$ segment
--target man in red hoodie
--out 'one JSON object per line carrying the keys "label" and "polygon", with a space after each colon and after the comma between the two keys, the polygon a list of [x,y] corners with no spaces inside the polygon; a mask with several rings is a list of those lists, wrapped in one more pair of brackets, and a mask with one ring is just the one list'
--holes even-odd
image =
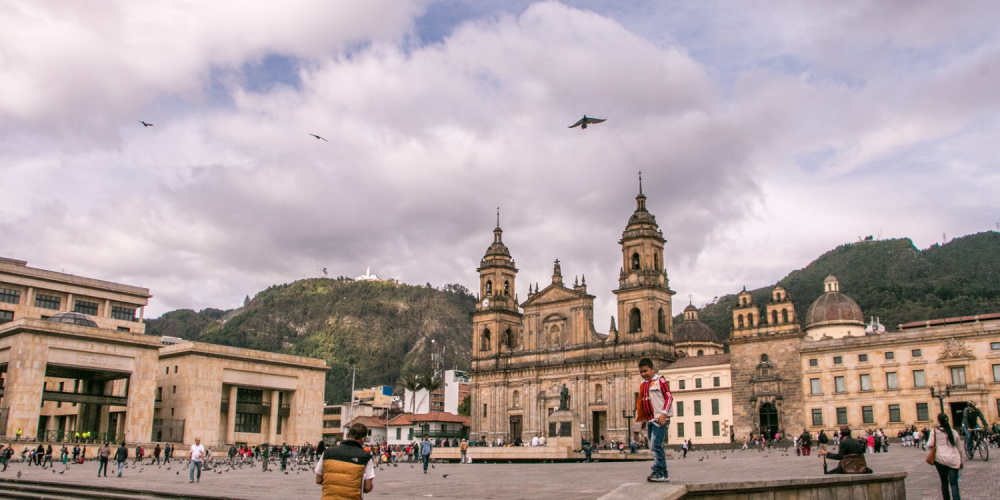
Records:
{"label": "man in red hoodie", "polygon": [[646,422],[649,442],[653,458],[652,474],[646,478],[648,482],[670,482],[666,466],[663,443],[668,431],[669,419],[672,415],[672,406],[673,398],[667,383],[661,376],[657,374],[652,362],[649,358],[642,358],[639,363],[639,371],[643,381],[640,386],[639,397],[637,404],[637,422]]}

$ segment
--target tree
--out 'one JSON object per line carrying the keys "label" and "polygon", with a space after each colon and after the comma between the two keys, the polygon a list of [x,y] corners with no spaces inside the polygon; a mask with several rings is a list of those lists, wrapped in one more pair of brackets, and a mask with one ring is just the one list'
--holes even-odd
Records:
{"label": "tree", "polygon": [[471,416],[471,395],[466,395],[460,404],[457,411],[460,416]]}
{"label": "tree", "polygon": [[421,388],[431,392],[441,389],[444,385],[442,380],[434,376],[432,373],[429,372],[419,377]]}
{"label": "tree", "polygon": [[415,375],[408,376],[404,376],[401,380],[402,384],[406,390],[411,391],[412,394],[411,399],[411,413],[415,413],[416,393],[422,389],[422,377]]}

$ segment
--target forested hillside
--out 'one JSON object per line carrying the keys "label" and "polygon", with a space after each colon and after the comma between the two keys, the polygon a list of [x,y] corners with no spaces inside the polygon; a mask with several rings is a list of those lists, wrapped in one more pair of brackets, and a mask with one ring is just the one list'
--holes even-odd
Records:
{"label": "forested hillside", "polygon": [[176,336],[186,339],[239,347],[286,353],[324,359],[331,368],[327,377],[326,397],[328,402],[349,401],[351,363],[357,365],[356,387],[363,388],[381,384],[396,386],[400,376],[425,372],[430,369],[430,346],[433,339],[445,347],[445,368],[468,369],[471,350],[471,314],[476,300],[462,285],[448,285],[441,289],[384,282],[358,282],[342,279],[306,279],[287,284],[273,286],[259,293],[242,308],[226,311],[215,309],[173,311],[147,322],[147,334]]}
{"label": "forested hillside", "polygon": [[[985,313],[1000,312],[1000,233],[990,231],[955,239],[944,245],[935,245],[921,251],[908,239],[860,242],[842,245],[824,254],[803,269],[794,271],[777,283],[786,289],[794,302],[797,316],[803,317],[813,301],[823,293],[823,279],[832,274],[839,280],[841,292],[853,298],[867,317],[878,317],[891,332],[900,324],[912,321]],[[732,326],[731,309],[736,302],[736,293],[722,297],[699,313],[699,319],[709,325],[723,339],[728,339]],[[751,290],[757,304],[762,305],[769,301],[772,286]],[[674,318],[676,323],[683,319],[680,315]]]}

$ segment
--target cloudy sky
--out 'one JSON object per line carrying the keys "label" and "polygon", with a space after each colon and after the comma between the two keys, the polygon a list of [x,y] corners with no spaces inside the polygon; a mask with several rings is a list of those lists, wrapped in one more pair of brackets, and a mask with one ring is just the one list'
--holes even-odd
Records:
{"label": "cloudy sky", "polygon": [[[366,0],[357,2],[287,1],[279,2],[0,2],[0,256],[29,260],[29,265],[148,287],[154,296],[147,317],[177,308],[234,307],[264,287],[305,277],[362,274],[368,265],[378,275],[417,284],[477,286],[476,266],[491,240],[498,205],[505,238],[521,270],[516,290],[524,300],[529,283],[547,284],[556,257],[569,279],[583,273],[597,301],[596,324],[603,331],[613,308],[620,258],[618,240],[635,203],[639,170],[649,205],[667,237],[666,264],[677,299],[702,304],[715,296],[772,283],[833,247],[870,234],[912,238],[920,249],[952,237],[995,228],[1000,218],[1000,10],[993,1],[803,2],[522,2]],[[566,128],[584,114],[609,119],[584,131]]]}

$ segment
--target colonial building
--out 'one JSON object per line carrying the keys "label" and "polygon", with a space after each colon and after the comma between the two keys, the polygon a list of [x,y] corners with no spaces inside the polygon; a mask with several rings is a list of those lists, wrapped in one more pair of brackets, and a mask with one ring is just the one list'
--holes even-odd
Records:
{"label": "colonial building", "polygon": [[479,302],[473,315],[473,354],[471,380],[471,434],[473,439],[516,441],[543,435],[552,436],[558,432],[555,422],[549,422],[549,415],[560,407],[560,393],[565,385],[569,394],[568,405],[582,427],[581,437],[590,440],[627,438],[639,383],[637,364],[641,357],[650,357],[658,367],[664,367],[676,359],[671,311],[672,296],[663,262],[664,238],[653,215],[648,212],[640,186],[636,209],[627,223],[620,242],[622,255],[617,301],[621,329],[615,328],[614,317],[607,333],[596,331],[593,318],[594,296],[588,293],[585,277],[570,284],[564,282],[560,262],[556,260],[550,285],[531,288],[523,304],[514,292],[518,271],[498,225],[494,231],[494,238],[478,268],[480,277]]}
{"label": "colonial building", "polygon": [[901,324],[896,332],[888,332],[874,322],[866,329],[861,309],[854,300],[840,292],[839,282],[831,275],[823,282],[824,292],[807,310],[804,329],[795,318],[792,303],[784,289],[775,287],[763,313],[747,291],[740,293],[733,314],[734,328],[729,341],[733,381],[733,398],[736,438],[740,440],[752,434],[798,433],[804,430],[834,429],[844,423],[856,428],[881,428],[891,434],[905,427],[932,425],[942,408],[956,421],[970,400],[976,403],[990,422],[1000,418],[1000,313]]}

